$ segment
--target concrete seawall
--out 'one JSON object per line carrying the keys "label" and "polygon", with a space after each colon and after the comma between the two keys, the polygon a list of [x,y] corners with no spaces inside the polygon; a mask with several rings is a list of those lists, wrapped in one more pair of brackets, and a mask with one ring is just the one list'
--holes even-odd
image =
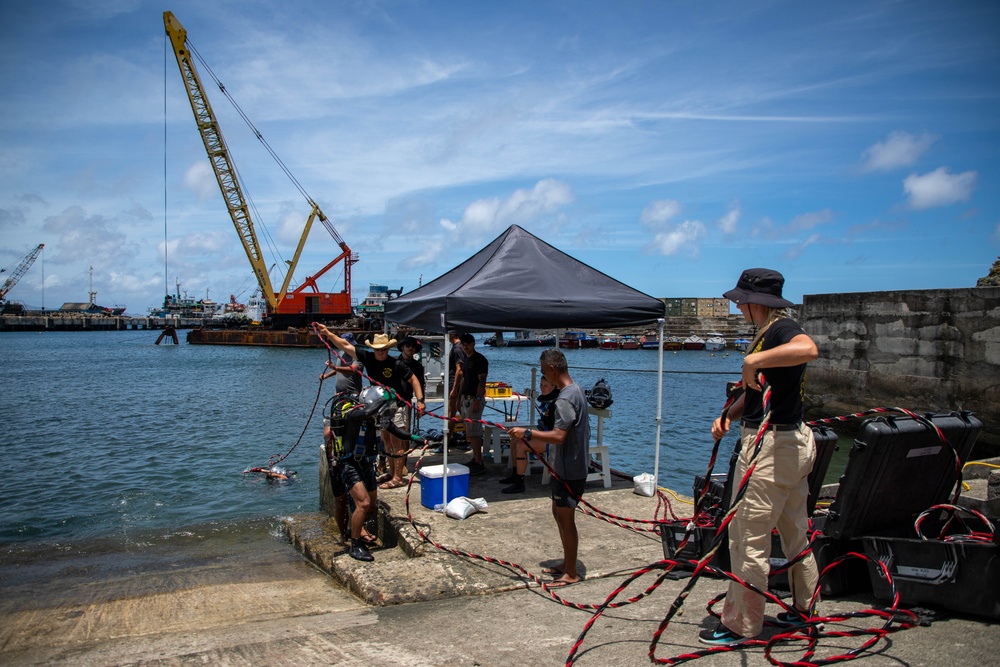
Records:
{"label": "concrete seawall", "polygon": [[821,351],[819,359],[810,364],[806,384],[810,412],[824,416],[853,412],[880,406],[903,407],[919,412],[965,409],[976,413],[984,424],[976,452],[1000,449],[1000,287],[806,295],[798,318],[808,333],[814,337]]}

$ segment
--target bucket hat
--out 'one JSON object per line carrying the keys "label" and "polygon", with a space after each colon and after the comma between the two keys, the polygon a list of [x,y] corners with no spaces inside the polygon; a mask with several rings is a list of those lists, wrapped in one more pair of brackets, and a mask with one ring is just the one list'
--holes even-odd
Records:
{"label": "bucket hat", "polygon": [[753,303],[774,308],[784,308],[791,307],[793,303],[781,297],[784,278],[780,272],[764,268],[745,269],[739,279],[735,288],[724,293],[723,296],[737,304],[746,303]]}
{"label": "bucket hat", "polygon": [[380,350],[389,348],[397,344],[396,339],[390,339],[387,334],[375,334],[370,342],[368,343],[368,347],[374,350]]}
{"label": "bucket hat", "polygon": [[422,345],[420,341],[410,336],[407,336],[398,342],[396,346],[398,350],[402,351],[402,348],[406,345],[411,345],[415,347],[417,354],[422,350]]}

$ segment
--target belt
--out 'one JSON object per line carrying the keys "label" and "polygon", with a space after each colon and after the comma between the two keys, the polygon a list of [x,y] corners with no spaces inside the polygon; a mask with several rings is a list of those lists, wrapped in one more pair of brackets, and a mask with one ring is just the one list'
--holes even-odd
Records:
{"label": "belt", "polygon": [[[791,424],[769,424],[767,428],[768,430],[781,431],[795,431],[800,428],[801,422]],[[741,420],[741,426],[752,429],[759,429],[761,421]]]}

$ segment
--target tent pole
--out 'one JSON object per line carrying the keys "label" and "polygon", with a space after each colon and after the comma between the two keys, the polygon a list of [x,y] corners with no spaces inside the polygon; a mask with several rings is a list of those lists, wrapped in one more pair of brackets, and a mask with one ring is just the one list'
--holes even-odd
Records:
{"label": "tent pole", "polygon": [[[446,417],[443,432],[443,454],[442,487],[442,501],[445,508],[448,502],[447,493],[448,451],[449,447],[448,438],[451,424],[449,412],[450,393],[449,390],[449,379],[450,341],[447,329],[444,334],[444,342],[442,346],[443,365],[444,369],[444,383],[443,387],[444,399],[444,412]],[[444,319],[444,314],[442,314],[442,322]]]}
{"label": "tent pole", "polygon": [[531,381],[529,397],[530,402],[529,411],[529,423],[533,429],[536,422],[535,417],[535,403],[537,396],[536,388],[537,370],[535,367],[531,367]]}
{"label": "tent pole", "polygon": [[657,405],[654,466],[654,490],[659,489],[659,478],[660,438],[661,430],[662,412],[663,362],[664,332],[665,318],[658,318],[659,330],[658,368],[657,397]]}

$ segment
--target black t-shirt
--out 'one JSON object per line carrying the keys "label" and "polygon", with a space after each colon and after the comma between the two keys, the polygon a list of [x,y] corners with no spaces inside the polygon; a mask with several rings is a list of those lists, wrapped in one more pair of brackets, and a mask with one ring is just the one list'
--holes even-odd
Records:
{"label": "black t-shirt", "polygon": [[412,389],[409,385],[413,372],[398,358],[390,355],[383,362],[376,359],[374,352],[356,347],[358,359],[364,367],[366,373],[371,380],[394,390],[401,395],[408,389],[412,397]]}
{"label": "black t-shirt", "polygon": [[[407,366],[418,379],[422,391],[421,396],[424,396],[424,392],[426,387],[426,380],[424,367],[420,362],[414,358],[407,360],[400,358],[401,363]],[[412,401],[413,395],[413,390],[410,382],[405,382],[400,392],[401,396],[408,401]]]}
{"label": "black t-shirt", "polygon": [[465,360],[465,353],[460,344],[453,344],[449,354],[449,387],[453,387],[457,372],[457,366]]}
{"label": "black t-shirt", "polygon": [[488,375],[488,369],[489,363],[487,358],[476,350],[472,355],[467,357],[462,361],[463,375],[463,381],[460,394],[464,396],[479,396],[479,379],[480,375]]}
{"label": "black t-shirt", "polygon": [[[770,424],[792,424],[802,421],[802,395],[806,370],[806,363],[798,366],[766,368],[761,371],[771,388],[771,396],[770,400],[771,416],[769,420]],[[788,342],[798,335],[806,333],[796,321],[789,318],[784,318],[777,321],[766,330],[761,341],[749,353],[772,349]],[[747,388],[744,403],[744,419],[758,422],[763,416],[762,392]]]}

